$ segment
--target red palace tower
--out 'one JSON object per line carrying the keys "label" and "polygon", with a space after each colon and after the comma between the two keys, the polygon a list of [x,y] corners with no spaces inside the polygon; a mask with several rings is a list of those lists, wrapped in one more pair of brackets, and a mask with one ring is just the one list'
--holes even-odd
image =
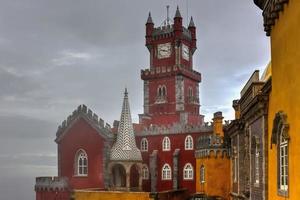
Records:
{"label": "red palace tower", "polygon": [[196,29],[192,17],[187,28],[182,25],[182,18],[178,6],[171,25],[169,17],[164,21],[164,25],[160,27],[155,27],[150,12],[146,24],[146,45],[150,54],[150,69],[141,70],[141,78],[144,82],[144,113],[139,115],[140,123],[136,132],[136,140],[140,147],[145,165],[143,169],[145,170],[149,169],[150,177],[143,180],[143,189],[147,191],[159,191],[183,188],[188,188],[190,192],[195,192],[195,165],[196,167],[194,152],[198,136],[211,133],[212,129],[204,124],[203,120],[204,116],[200,115],[199,110],[200,106],[199,101],[199,84],[201,80],[201,74],[193,69],[193,55],[196,49]]}

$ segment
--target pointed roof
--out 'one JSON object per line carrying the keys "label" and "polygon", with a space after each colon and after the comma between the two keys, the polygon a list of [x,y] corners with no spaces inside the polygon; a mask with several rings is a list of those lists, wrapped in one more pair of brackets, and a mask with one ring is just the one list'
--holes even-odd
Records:
{"label": "pointed roof", "polygon": [[190,22],[188,27],[195,27],[194,20],[193,22],[193,17],[191,17]]}
{"label": "pointed roof", "polygon": [[125,88],[123,103],[122,109],[119,126],[118,128],[117,137],[116,141],[111,150],[111,153],[110,160],[117,161],[142,161],[141,151],[137,148],[133,128],[130,110],[128,96],[127,88]]}
{"label": "pointed roof", "polygon": [[173,18],[182,18],[179,10],[179,7],[177,5],[176,14],[175,12],[175,17]]}
{"label": "pointed roof", "polygon": [[149,12],[148,18],[146,23],[149,24],[153,24],[152,17],[151,16],[151,12]]}

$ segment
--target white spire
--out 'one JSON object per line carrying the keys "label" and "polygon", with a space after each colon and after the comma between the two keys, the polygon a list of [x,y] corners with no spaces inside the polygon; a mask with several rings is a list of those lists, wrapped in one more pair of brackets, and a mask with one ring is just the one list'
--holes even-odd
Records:
{"label": "white spire", "polygon": [[125,88],[124,98],[123,103],[119,126],[118,128],[117,139],[111,150],[111,160],[122,160],[122,161],[126,160],[141,161],[142,159],[140,150],[138,149],[136,145],[131,116],[128,98],[128,95],[127,88]]}

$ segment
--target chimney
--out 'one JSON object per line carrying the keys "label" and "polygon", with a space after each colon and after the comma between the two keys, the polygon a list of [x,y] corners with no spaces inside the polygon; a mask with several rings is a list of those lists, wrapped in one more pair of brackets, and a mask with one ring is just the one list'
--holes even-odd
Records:
{"label": "chimney", "polygon": [[213,132],[214,134],[218,134],[223,137],[224,136],[223,127],[223,119],[222,112],[219,111],[219,112],[214,113],[213,124]]}

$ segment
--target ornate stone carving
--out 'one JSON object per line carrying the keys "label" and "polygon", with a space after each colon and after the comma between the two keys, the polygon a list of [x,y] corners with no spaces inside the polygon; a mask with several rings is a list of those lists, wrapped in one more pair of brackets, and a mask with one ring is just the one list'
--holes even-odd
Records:
{"label": "ornate stone carving", "polygon": [[273,121],[273,126],[271,140],[271,147],[272,149],[272,144],[278,144],[278,142],[280,134],[282,134],[282,137],[287,140],[289,140],[290,139],[288,131],[289,129],[289,125],[287,122],[287,116],[283,111],[279,111],[278,114],[277,112]]}

